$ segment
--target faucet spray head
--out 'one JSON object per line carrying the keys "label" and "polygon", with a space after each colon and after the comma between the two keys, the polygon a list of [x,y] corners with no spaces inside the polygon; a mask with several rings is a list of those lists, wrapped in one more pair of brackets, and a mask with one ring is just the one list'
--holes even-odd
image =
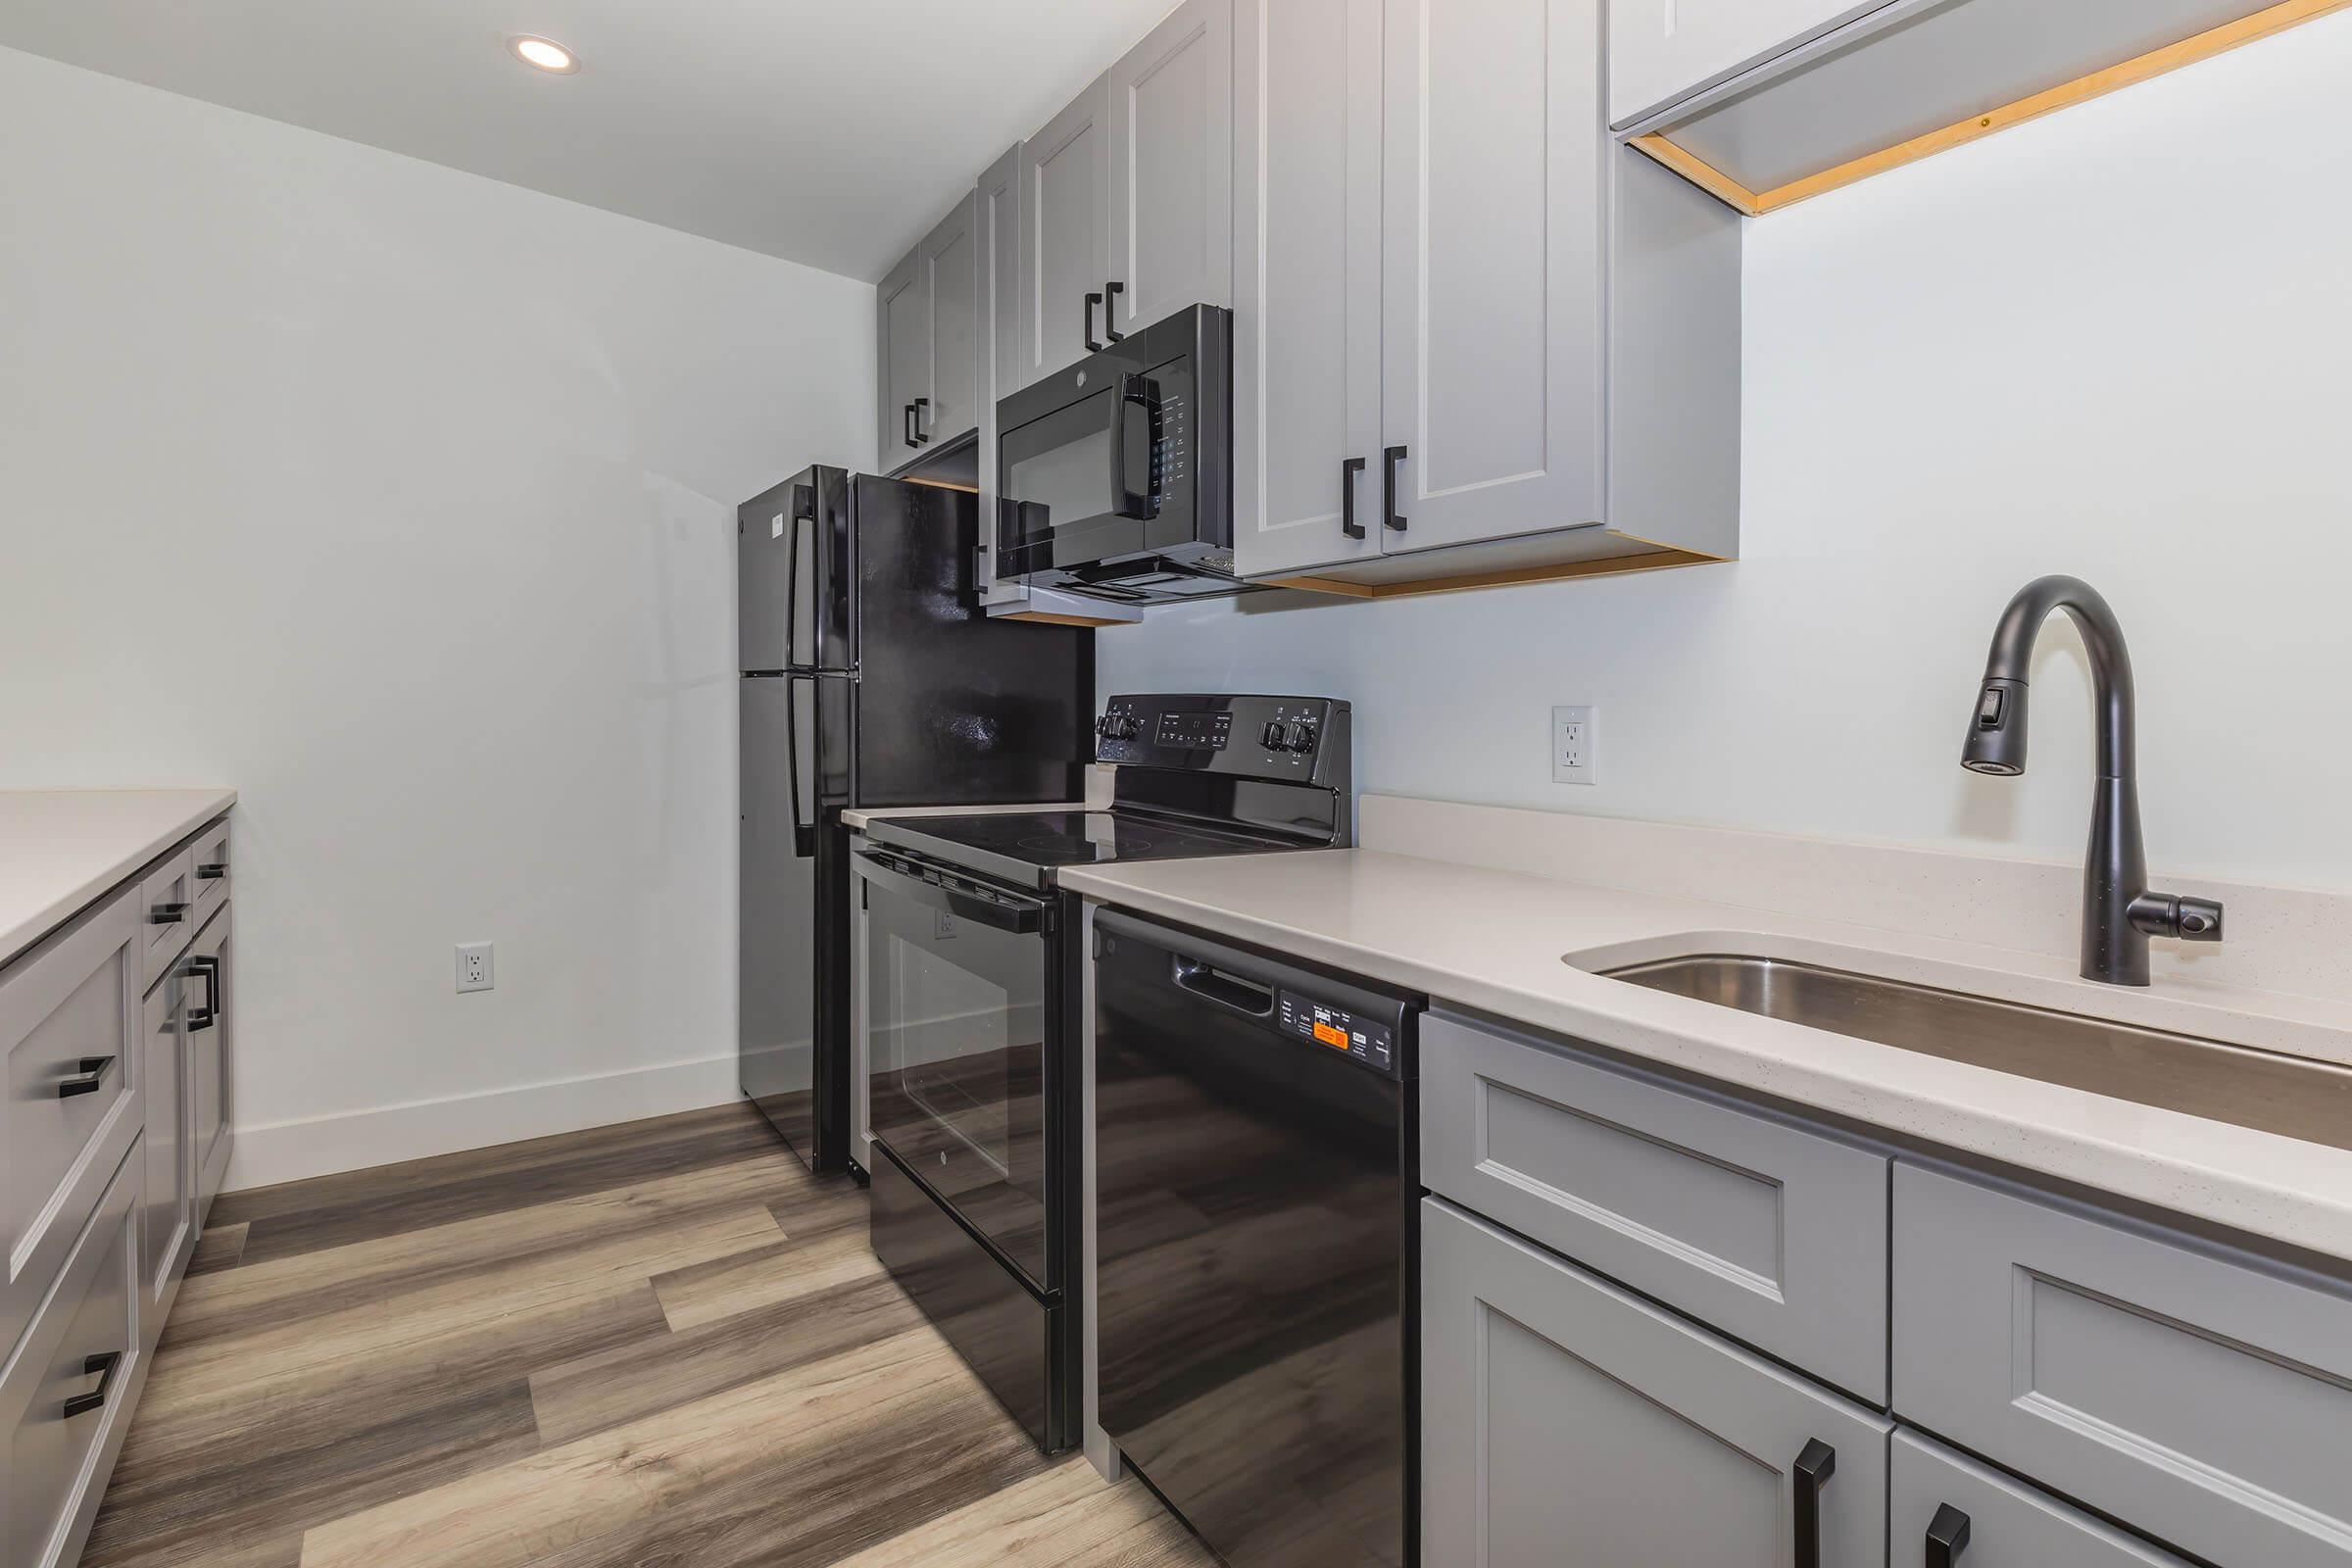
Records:
{"label": "faucet spray head", "polygon": [[1980,774],[2006,777],[2022,774],[2026,769],[2028,744],[2028,689],[2026,681],[1989,676],[1981,687],[1979,703],[1972,714],[1962,756],[1962,766]]}

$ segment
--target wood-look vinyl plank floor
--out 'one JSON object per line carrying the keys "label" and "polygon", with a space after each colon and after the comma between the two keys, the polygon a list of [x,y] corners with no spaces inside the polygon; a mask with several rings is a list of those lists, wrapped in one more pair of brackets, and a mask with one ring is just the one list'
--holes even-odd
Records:
{"label": "wood-look vinyl plank floor", "polygon": [[1044,1459],[870,1255],[863,1194],[844,1181],[810,1179],[748,1106],[737,1105],[224,1197],[199,1248],[83,1559],[88,1568],[1214,1568],[1213,1558],[1139,1486],[1105,1487],[1082,1461]]}

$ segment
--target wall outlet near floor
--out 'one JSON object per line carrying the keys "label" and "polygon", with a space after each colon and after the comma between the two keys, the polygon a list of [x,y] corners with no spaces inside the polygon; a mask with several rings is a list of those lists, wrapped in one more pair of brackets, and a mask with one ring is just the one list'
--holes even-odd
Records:
{"label": "wall outlet near floor", "polygon": [[1591,706],[1560,706],[1552,709],[1551,737],[1551,765],[1553,782],[1565,784],[1596,785],[1597,708]]}
{"label": "wall outlet near floor", "polygon": [[494,943],[482,942],[459,945],[456,950],[456,991],[461,994],[495,989]]}

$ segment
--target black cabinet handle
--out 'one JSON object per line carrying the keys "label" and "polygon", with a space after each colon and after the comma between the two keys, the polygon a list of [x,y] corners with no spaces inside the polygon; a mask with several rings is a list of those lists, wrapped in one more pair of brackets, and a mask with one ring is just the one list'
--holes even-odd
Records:
{"label": "black cabinet handle", "polygon": [[201,863],[196,866],[196,874],[201,880],[217,880],[225,877],[228,871],[227,862],[216,862],[212,863]]}
{"label": "black cabinet handle", "polygon": [[1114,344],[1122,341],[1125,335],[1116,329],[1114,323],[1118,297],[1124,290],[1124,283],[1117,281],[1109,281],[1105,284],[1103,330],[1108,343]]}
{"label": "black cabinet handle", "polygon": [[1940,1504],[1926,1534],[1926,1568],[1953,1568],[1971,1542],[1971,1521],[1968,1515],[1949,1504]]}
{"label": "black cabinet handle", "polygon": [[1384,448],[1384,521],[1388,528],[1401,532],[1407,529],[1408,519],[1397,512],[1397,491],[1398,467],[1408,455],[1408,448],[1402,444]]}
{"label": "black cabinet handle", "polygon": [[1836,1452],[1831,1446],[1817,1440],[1807,1441],[1792,1470],[1795,1487],[1794,1515],[1795,1568],[1820,1568],[1820,1491],[1836,1470]]}
{"label": "black cabinet handle", "polygon": [[99,1384],[93,1391],[68,1398],[63,1405],[64,1417],[71,1419],[102,1407],[106,1402],[116,1374],[123,1359],[122,1351],[111,1351],[84,1357],[84,1376],[99,1376]]}
{"label": "black cabinet handle", "polygon": [[903,406],[903,444],[911,447],[917,444],[914,428],[915,406],[911,402]]}
{"label": "black cabinet handle", "polygon": [[1366,528],[1356,520],[1356,478],[1367,466],[1366,459],[1350,458],[1343,462],[1343,493],[1342,527],[1344,534],[1352,539],[1361,540],[1366,537]]}
{"label": "black cabinet handle", "polygon": [[77,1057],[78,1071],[60,1080],[57,1090],[58,1099],[72,1098],[97,1092],[105,1079],[115,1066],[118,1058],[112,1055],[103,1057]]}
{"label": "black cabinet handle", "polygon": [[219,1014],[220,958],[210,956],[191,957],[186,963],[189,976],[202,976],[207,984],[206,1005],[200,1009],[191,1008],[186,1019],[186,1028],[191,1032],[200,1032],[214,1027]]}
{"label": "black cabinet handle", "polygon": [[189,905],[185,903],[166,903],[152,907],[148,918],[150,923],[156,925],[170,925],[179,923],[184,919]]}
{"label": "black cabinet handle", "polygon": [[1104,304],[1104,295],[1099,292],[1090,292],[1085,296],[1084,318],[1084,339],[1086,348],[1091,352],[1100,352],[1105,345],[1097,339],[1095,321],[1095,310]]}
{"label": "black cabinet handle", "polygon": [[923,431],[930,400],[926,397],[919,397],[913,401],[912,408],[914,412],[914,444],[927,444],[932,438]]}

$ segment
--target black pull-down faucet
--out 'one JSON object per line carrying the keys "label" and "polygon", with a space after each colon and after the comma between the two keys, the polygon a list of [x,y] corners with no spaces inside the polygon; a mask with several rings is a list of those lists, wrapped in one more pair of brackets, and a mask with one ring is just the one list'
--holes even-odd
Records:
{"label": "black pull-down faucet", "polygon": [[2025,771],[2028,735],[2028,673],[2037,633],[2051,612],[2063,609],[2077,621],[2090,658],[2097,724],[2097,779],[2084,878],[2081,972],[2087,980],[2142,987],[2149,983],[2148,942],[2152,934],[2207,943],[2223,940],[2223,906],[2217,902],[2149,891],[2136,790],[2134,694],[2129,653],[2121,626],[2102,595],[2078,578],[2052,574],[2030,583],[2012,599],[1997,627],[1962,756],[1963,766],[1988,776],[2015,776]]}

